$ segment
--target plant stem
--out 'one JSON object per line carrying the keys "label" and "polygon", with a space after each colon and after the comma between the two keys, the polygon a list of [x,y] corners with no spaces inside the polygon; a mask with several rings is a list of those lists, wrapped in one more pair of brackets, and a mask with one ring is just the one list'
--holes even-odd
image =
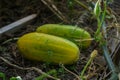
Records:
{"label": "plant stem", "polygon": [[78,0],[73,0],[84,8],[88,10],[89,11],[90,11],[88,7]]}
{"label": "plant stem", "polygon": [[101,21],[100,26],[102,26],[103,22],[104,22],[106,13],[106,9],[107,5],[106,6],[106,1],[104,1],[104,11],[103,12]]}
{"label": "plant stem", "polygon": [[[116,73],[116,69],[112,60],[109,54],[109,52],[106,44],[108,43],[102,45],[102,46],[104,54],[103,52],[103,54],[105,58],[109,68],[112,72],[112,74],[109,80],[118,80],[118,74]],[[106,10],[108,0],[107,1],[107,3],[105,0],[104,3],[104,11],[101,18],[101,24],[100,24],[102,27],[104,31],[105,25],[105,21],[104,21],[106,13]],[[104,36],[105,37],[106,37],[105,33]]]}
{"label": "plant stem", "polygon": [[99,35],[102,25],[105,19],[106,11],[106,6],[107,8],[106,1],[104,1],[104,10],[102,14],[101,13],[100,17],[97,17],[98,27],[97,32],[96,30],[95,36]]}
{"label": "plant stem", "polygon": [[83,77],[86,70],[88,66],[91,62],[93,59],[94,58],[90,58],[84,68],[81,73],[80,78],[83,80]]}
{"label": "plant stem", "polygon": [[[43,74],[40,76],[34,79],[37,80],[42,80],[46,77],[48,76],[46,74],[50,75],[51,74],[55,74],[56,76],[57,72],[54,68],[53,70],[51,70],[45,74]],[[57,77],[56,80],[58,80]]]}
{"label": "plant stem", "polygon": [[97,20],[98,24],[97,22],[98,25],[96,26],[98,26],[97,31],[95,33],[95,37],[99,35],[101,29],[101,25],[100,20],[98,17]]}
{"label": "plant stem", "polygon": [[90,63],[91,63],[98,53],[97,50],[95,50],[91,53],[90,58],[87,63],[84,67],[84,68],[81,73],[80,78],[83,80],[84,79],[83,76],[86,70]]}

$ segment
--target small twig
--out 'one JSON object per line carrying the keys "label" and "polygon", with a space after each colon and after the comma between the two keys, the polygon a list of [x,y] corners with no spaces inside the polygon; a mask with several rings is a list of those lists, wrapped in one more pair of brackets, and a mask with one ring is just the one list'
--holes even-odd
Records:
{"label": "small twig", "polygon": [[103,78],[104,80],[106,78],[112,74],[112,71],[108,72]]}
{"label": "small twig", "polygon": [[62,63],[62,66],[60,66],[68,72],[75,76],[78,80],[80,80],[79,76],[66,68]]}
{"label": "small twig", "polygon": [[31,67],[32,69],[44,75],[45,75],[50,78],[56,80],[61,80],[59,79],[54,77],[49,75],[50,74],[48,74],[44,72],[40,69],[35,67]]}
{"label": "small twig", "polygon": [[89,39],[75,39],[75,41],[80,41],[78,42],[87,41],[93,41],[95,39],[93,38]]}
{"label": "small twig", "polygon": [[[106,76],[106,73],[108,69],[108,66],[106,66],[100,78],[98,79],[101,80],[105,80]],[[107,74],[108,74],[108,73],[107,72]]]}
{"label": "small twig", "polygon": [[120,73],[118,73],[118,76],[119,80],[120,80]]}
{"label": "small twig", "polygon": [[63,15],[54,4],[53,4],[51,0],[46,0],[48,1],[42,0],[41,0],[47,7],[48,5],[48,7],[54,14],[58,16],[58,18],[59,18],[65,22],[69,22],[68,21],[65,17],[64,15],[63,17]]}
{"label": "small twig", "polygon": [[29,70],[26,68],[24,68],[17,65],[13,64],[6,59],[2,57],[0,57],[1,61],[2,60],[9,65],[14,67],[18,69],[25,70]]}
{"label": "small twig", "polygon": [[9,39],[3,42],[2,44],[5,44],[9,42],[14,40],[18,40],[20,38],[12,38],[10,39]]}
{"label": "small twig", "polygon": [[73,0],[84,8],[88,10],[89,11],[90,11],[88,7],[78,0]]}
{"label": "small twig", "polygon": [[86,78],[87,80],[91,80],[89,79],[93,77],[93,76],[97,76],[99,74],[95,73],[91,73],[87,75]]}
{"label": "small twig", "polygon": [[59,79],[54,77],[50,75],[49,75],[41,70],[41,69],[34,67],[29,67],[27,68],[21,67],[17,65],[13,64],[6,59],[2,57],[0,57],[1,61],[2,60],[9,65],[18,69],[23,70],[32,70],[36,71],[41,74],[45,75],[50,78],[54,80],[61,80]]}

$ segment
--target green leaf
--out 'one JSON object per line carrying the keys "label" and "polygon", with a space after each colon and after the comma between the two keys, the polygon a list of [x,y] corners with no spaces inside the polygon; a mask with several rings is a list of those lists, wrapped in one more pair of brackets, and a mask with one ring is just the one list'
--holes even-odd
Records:
{"label": "green leaf", "polygon": [[0,73],[0,78],[2,78],[2,80],[5,80],[5,74],[1,72]]}
{"label": "green leaf", "polygon": [[[45,74],[43,74],[35,78],[35,80],[42,80],[47,77],[47,76],[52,74],[52,75],[57,76],[57,72],[54,68],[53,70],[51,70]],[[48,74],[49,75],[47,75],[47,74]]]}
{"label": "green leaf", "polygon": [[21,80],[23,79],[19,76],[15,77],[11,77],[10,80]]}
{"label": "green leaf", "polygon": [[100,17],[101,9],[100,4],[101,0],[98,0],[95,5],[94,10],[94,14],[97,18]]}

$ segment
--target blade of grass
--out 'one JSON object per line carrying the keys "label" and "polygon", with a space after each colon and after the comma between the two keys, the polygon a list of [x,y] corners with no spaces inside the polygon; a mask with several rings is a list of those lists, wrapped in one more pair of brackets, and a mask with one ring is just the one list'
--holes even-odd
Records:
{"label": "blade of grass", "polygon": [[84,80],[84,74],[87,69],[87,68],[96,56],[97,56],[98,52],[99,51],[95,50],[91,53],[90,58],[87,63],[84,67],[80,75],[80,78],[83,80]]}

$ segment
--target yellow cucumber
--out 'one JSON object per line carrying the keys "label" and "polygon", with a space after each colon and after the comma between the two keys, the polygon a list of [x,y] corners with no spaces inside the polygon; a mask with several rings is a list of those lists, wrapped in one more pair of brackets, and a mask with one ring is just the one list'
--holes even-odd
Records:
{"label": "yellow cucumber", "polygon": [[35,60],[40,61],[49,62],[58,64],[60,63],[67,64],[71,64],[75,62],[79,59],[79,53],[80,53],[79,49],[76,44],[66,39],[59,37],[47,34],[34,32],[33,33],[29,33],[24,35],[19,39],[17,43],[18,45],[18,47],[21,52],[23,56],[31,60]]}
{"label": "yellow cucumber", "polygon": [[74,42],[78,45],[83,48],[85,48],[89,46],[91,42],[91,36],[88,32],[83,29],[80,28],[76,26],[65,25],[53,24],[47,24],[43,25],[37,28],[36,31],[36,32],[49,34],[61,37],[63,37],[70,40]]}

